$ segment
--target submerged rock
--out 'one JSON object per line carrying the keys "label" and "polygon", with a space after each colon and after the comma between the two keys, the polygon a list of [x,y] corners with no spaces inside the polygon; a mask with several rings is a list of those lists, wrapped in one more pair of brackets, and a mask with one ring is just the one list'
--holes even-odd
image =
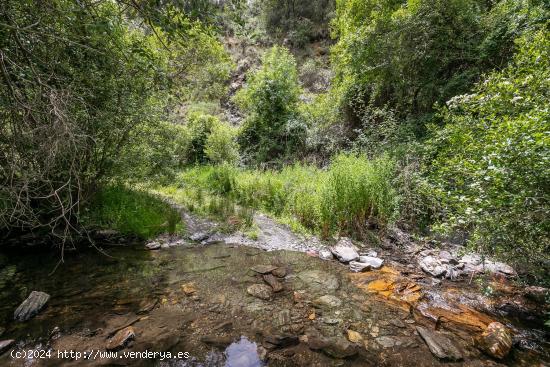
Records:
{"label": "submerged rock", "polygon": [[14,344],[15,341],[11,339],[9,340],[4,340],[0,341],[0,354],[1,354],[7,350],[10,346]]}
{"label": "submerged rock", "polygon": [[283,290],[283,285],[276,279],[274,275],[270,274],[265,274],[263,275],[262,276],[263,280],[273,289],[273,292],[279,292]]}
{"label": "submerged rock", "polygon": [[353,343],[358,343],[362,341],[363,339],[360,333],[357,332],[353,330],[348,329],[347,332],[347,336],[349,341]]}
{"label": "submerged rock", "polygon": [[320,290],[334,290],[338,289],[340,285],[338,280],[336,276],[327,272],[319,270],[309,270],[300,273],[296,276],[305,283],[306,283],[308,287]]}
{"label": "submerged rock", "polygon": [[415,327],[422,338],[426,343],[431,352],[437,357],[441,359],[453,361],[459,361],[463,359],[462,353],[460,351],[453,343],[448,337],[441,333],[435,331],[431,331],[427,329],[420,326]]}
{"label": "submerged rock", "polygon": [[491,356],[498,359],[502,359],[507,356],[511,349],[512,345],[512,334],[508,328],[499,322],[491,322],[478,340],[478,347]]}
{"label": "submerged rock", "polygon": [[279,267],[275,269],[271,272],[271,273],[276,276],[280,278],[282,278],[286,276],[287,274],[287,269],[284,267]]}
{"label": "submerged rock", "polygon": [[347,263],[354,260],[358,259],[359,255],[356,248],[353,244],[349,238],[343,237],[338,242],[335,246],[331,247],[330,250],[338,259],[339,261]]}
{"label": "submerged rock", "polygon": [[308,345],[310,349],[315,350],[321,350],[326,354],[332,357],[337,358],[345,358],[350,357],[357,354],[357,350],[356,346],[341,336],[336,337],[308,336]]}
{"label": "submerged rock", "polygon": [[121,330],[120,330],[111,338],[106,347],[107,350],[111,350],[113,351],[123,349],[131,340],[135,339],[135,329],[131,326],[129,326]]}
{"label": "submerged rock", "polygon": [[247,293],[255,297],[263,300],[267,300],[271,299],[272,293],[272,288],[264,284],[251,284],[247,289]]}
{"label": "submerged rock", "polygon": [[23,302],[14,312],[14,318],[15,320],[24,322],[35,316],[44,306],[50,298],[50,295],[46,293],[37,291],[32,291],[28,297]]}
{"label": "submerged rock", "polygon": [[342,305],[342,301],[337,297],[332,295],[325,295],[313,300],[313,305],[320,308],[326,307],[330,308],[334,307],[338,307]]}

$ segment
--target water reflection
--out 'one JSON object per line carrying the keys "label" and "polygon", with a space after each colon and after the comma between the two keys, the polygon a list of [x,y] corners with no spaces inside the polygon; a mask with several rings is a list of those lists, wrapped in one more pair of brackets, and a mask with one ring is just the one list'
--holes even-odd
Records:
{"label": "water reflection", "polygon": [[231,344],[227,348],[225,352],[226,358],[225,367],[260,367],[264,366],[258,354],[257,347],[256,343],[250,341],[243,335],[240,340]]}

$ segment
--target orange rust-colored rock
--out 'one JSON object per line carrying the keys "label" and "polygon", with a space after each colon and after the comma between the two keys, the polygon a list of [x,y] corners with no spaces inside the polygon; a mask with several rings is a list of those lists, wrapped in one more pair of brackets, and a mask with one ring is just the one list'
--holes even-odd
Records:
{"label": "orange rust-colored rock", "polygon": [[512,332],[505,326],[498,322],[492,322],[484,331],[478,341],[478,346],[488,354],[498,359],[502,359],[507,356],[511,349],[512,345]]}

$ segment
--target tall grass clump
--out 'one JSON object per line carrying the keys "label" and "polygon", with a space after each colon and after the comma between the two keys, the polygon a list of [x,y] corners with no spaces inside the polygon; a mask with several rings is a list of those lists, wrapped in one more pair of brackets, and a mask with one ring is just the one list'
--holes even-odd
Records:
{"label": "tall grass clump", "polygon": [[337,230],[351,233],[356,232],[361,232],[369,220],[383,226],[392,220],[397,208],[397,191],[391,186],[395,167],[393,161],[385,157],[369,160],[362,156],[348,155],[338,155],[332,163],[324,181],[321,193],[320,208],[321,213],[322,229],[325,234]]}
{"label": "tall grass clump", "polygon": [[260,210],[271,214],[287,223],[328,236],[334,233],[356,234],[361,235],[368,222],[383,227],[395,219],[398,206],[398,194],[393,185],[396,164],[390,159],[385,157],[369,160],[366,156],[343,154],[336,157],[327,169],[320,169],[311,165],[298,164],[287,166],[281,170],[243,170],[229,165],[193,167],[181,175],[183,189],[205,192],[215,196],[222,196],[241,206]]}
{"label": "tall grass clump", "polygon": [[96,226],[104,228],[114,229],[124,234],[134,235],[143,239],[148,239],[163,233],[168,233],[172,234],[180,230],[180,225],[181,218],[177,210],[156,196],[146,192],[137,190],[132,190],[122,186],[112,186],[101,190],[94,198],[89,207],[86,215],[83,219],[88,226]]}

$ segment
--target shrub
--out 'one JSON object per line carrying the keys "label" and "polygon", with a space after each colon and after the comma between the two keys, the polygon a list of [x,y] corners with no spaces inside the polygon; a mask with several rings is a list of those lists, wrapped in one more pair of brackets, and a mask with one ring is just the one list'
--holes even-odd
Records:
{"label": "shrub", "polygon": [[550,113],[548,107],[550,96],[550,33],[546,30],[525,36],[518,41],[519,51],[512,64],[500,72],[494,72],[476,86],[472,94],[454,97],[440,113],[443,120],[446,124],[444,128],[436,132],[430,142],[432,162],[426,169],[438,192],[447,212],[444,223],[447,228],[458,228],[470,230],[472,234],[470,241],[477,249],[486,253],[497,254],[517,263],[529,264],[532,269],[540,271],[535,260],[548,264],[548,256],[550,224],[549,188],[550,176]]}
{"label": "shrub", "polygon": [[222,123],[214,125],[206,141],[206,147],[204,153],[210,162],[216,164],[235,164],[239,158],[238,145],[236,141],[236,130],[228,124]]}
{"label": "shrub", "polygon": [[264,162],[279,158],[283,158],[300,150],[305,140],[306,129],[298,114],[298,99],[301,90],[298,81],[295,59],[286,49],[279,47],[273,47],[262,57],[262,67],[250,76],[247,86],[236,95],[235,100],[248,114],[239,134],[239,143],[245,154],[245,158],[255,163]]}

